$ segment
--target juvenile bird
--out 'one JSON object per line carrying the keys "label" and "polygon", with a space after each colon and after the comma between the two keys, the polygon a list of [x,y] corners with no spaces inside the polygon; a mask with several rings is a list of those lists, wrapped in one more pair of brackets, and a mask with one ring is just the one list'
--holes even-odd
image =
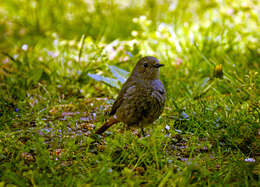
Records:
{"label": "juvenile bird", "polygon": [[162,83],[159,79],[159,68],[164,64],[160,64],[157,58],[151,56],[147,56],[140,59],[137,63],[132,72],[130,76],[123,85],[119,94],[111,109],[110,116],[111,116],[104,125],[99,128],[95,133],[97,134],[101,134],[114,124],[121,122],[125,123],[129,127],[140,127],[143,133],[143,127],[153,123],[160,116],[163,111],[165,100],[165,90]]}

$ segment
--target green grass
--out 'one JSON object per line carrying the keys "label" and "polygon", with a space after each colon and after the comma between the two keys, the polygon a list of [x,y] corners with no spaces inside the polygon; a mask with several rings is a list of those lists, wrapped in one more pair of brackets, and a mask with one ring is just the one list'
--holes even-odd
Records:
{"label": "green grass", "polygon": [[[260,64],[259,1],[190,1],[186,0],[169,2],[152,0],[142,1],[90,1],[74,0],[69,3],[55,0],[28,1],[6,0],[0,6],[0,52],[0,186],[8,185],[25,186],[122,186],[255,186],[259,186],[260,161]],[[95,74],[114,79],[119,79],[110,71],[112,65],[130,72],[137,60],[144,55],[154,55],[166,66],[161,69],[160,77],[166,89],[167,99],[164,112],[151,128],[145,129],[149,136],[140,138],[131,130],[125,130],[124,124],[117,124],[103,137],[97,137],[100,143],[95,143],[93,135],[94,129],[102,125],[106,119],[111,106],[119,91],[115,85],[121,85],[120,81],[102,83],[93,79],[87,74]]]}

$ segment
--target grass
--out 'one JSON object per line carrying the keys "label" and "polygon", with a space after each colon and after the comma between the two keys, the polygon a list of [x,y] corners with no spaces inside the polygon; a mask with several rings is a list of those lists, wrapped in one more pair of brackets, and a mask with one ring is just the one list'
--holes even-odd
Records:
{"label": "grass", "polygon": [[[139,186],[259,186],[260,160],[260,137],[260,79],[259,72],[260,56],[259,15],[260,5],[258,1],[181,1],[161,2],[153,0],[145,1],[88,1],[74,0],[69,3],[51,0],[33,1],[6,1],[0,5],[0,16],[4,18],[0,23],[0,110],[0,184],[22,186],[97,186]],[[121,85],[120,79],[110,71],[112,65],[130,72],[138,58],[145,55],[154,55],[166,66],[161,69],[160,77],[167,91],[167,99],[164,112],[151,128],[145,129],[149,136],[140,138],[131,130],[125,130],[122,123],[114,126],[102,137],[98,137],[100,142],[95,144],[92,134],[96,128],[103,124],[114,100],[119,91],[117,87]],[[87,75],[90,74],[112,78],[115,82],[98,82]]]}

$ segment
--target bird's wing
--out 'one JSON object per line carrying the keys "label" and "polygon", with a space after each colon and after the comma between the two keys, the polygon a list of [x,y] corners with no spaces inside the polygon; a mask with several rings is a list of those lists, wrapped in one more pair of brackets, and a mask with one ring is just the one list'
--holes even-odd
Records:
{"label": "bird's wing", "polygon": [[124,99],[124,96],[128,89],[134,85],[135,85],[135,81],[133,81],[130,79],[128,79],[122,87],[116,100],[112,106],[112,108],[109,115],[111,116],[115,114],[117,110],[120,106],[122,103]]}

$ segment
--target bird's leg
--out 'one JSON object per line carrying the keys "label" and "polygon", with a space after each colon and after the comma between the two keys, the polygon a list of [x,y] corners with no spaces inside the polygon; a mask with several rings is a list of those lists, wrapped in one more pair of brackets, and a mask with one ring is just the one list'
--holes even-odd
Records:
{"label": "bird's leg", "polygon": [[143,128],[141,128],[141,132],[143,137],[145,137],[145,133]]}

